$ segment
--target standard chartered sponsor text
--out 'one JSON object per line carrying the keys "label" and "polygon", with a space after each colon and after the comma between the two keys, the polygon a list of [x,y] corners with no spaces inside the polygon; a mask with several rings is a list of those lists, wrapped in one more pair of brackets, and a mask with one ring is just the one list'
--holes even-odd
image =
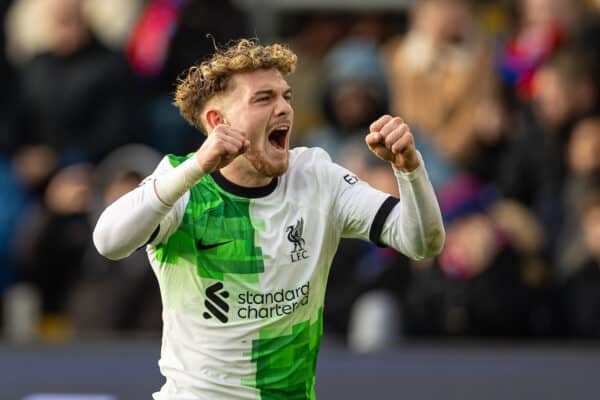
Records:
{"label": "standard chartered sponsor text", "polygon": [[280,289],[275,291],[264,293],[259,293],[248,291],[239,294],[237,299],[239,306],[237,312],[239,318],[246,319],[269,318],[279,316],[288,315],[294,312],[298,308],[308,303],[310,288],[310,282],[293,289]]}

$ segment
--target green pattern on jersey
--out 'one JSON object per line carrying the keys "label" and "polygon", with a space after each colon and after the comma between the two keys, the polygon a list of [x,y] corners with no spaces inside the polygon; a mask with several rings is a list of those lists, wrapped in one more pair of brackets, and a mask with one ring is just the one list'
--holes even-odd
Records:
{"label": "green pattern on jersey", "polygon": [[256,387],[260,392],[261,400],[315,400],[314,388],[317,358],[323,331],[322,316],[322,308],[319,308],[316,321],[311,324],[309,320],[293,325],[291,335],[281,335],[281,329],[271,328],[263,328],[260,332],[260,339],[254,340],[252,346],[251,359],[257,366],[255,381],[251,382],[243,382],[243,384]]}
{"label": "green pattern on jersey", "polygon": [[[156,253],[158,261],[176,265],[178,259],[182,258],[197,266],[197,274],[201,277],[224,281],[227,274],[234,274],[229,278],[246,282],[257,282],[259,273],[264,271],[264,258],[261,248],[255,245],[255,232],[264,228],[264,222],[253,222],[250,216],[250,199],[235,196],[221,190],[210,175],[206,175],[199,183],[190,190],[190,198],[182,221],[176,232],[170,236],[166,243],[158,245]],[[180,157],[169,155],[169,160],[174,168],[192,155]],[[198,251],[198,244],[209,247]]]}

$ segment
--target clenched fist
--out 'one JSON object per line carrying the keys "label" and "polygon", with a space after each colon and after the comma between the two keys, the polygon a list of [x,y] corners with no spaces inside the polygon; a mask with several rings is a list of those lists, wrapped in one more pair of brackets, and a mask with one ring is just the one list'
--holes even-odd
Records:
{"label": "clenched fist", "polygon": [[213,130],[202,145],[196,152],[195,156],[197,161],[204,172],[208,174],[227,165],[237,157],[245,152],[250,147],[250,142],[246,137],[244,132],[224,124],[218,124]]}
{"label": "clenched fist", "polygon": [[395,169],[405,172],[410,172],[416,169],[420,165],[420,161],[416,151],[413,136],[408,127],[401,118],[388,115],[384,115],[370,125],[370,133],[366,136],[365,140],[370,150],[378,157],[383,160],[391,162]]}

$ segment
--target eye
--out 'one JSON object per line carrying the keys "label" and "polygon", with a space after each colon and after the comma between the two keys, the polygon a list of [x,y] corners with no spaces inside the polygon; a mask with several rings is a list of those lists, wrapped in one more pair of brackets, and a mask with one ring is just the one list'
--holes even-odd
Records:
{"label": "eye", "polygon": [[259,102],[265,102],[269,101],[270,97],[266,96],[261,96],[263,97],[259,97],[254,101]]}

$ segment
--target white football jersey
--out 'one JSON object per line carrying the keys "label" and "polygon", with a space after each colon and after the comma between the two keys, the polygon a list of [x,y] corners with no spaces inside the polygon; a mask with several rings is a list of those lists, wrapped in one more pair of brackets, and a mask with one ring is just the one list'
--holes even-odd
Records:
{"label": "white football jersey", "polygon": [[[289,171],[262,188],[243,188],[228,181],[218,172],[206,176],[179,200],[161,223],[157,234],[146,249],[159,283],[163,304],[163,341],[159,366],[167,381],[154,398],[159,400],[200,399],[313,399],[317,356],[322,335],[324,295],[330,266],[341,237],[358,238],[378,242],[384,220],[398,201],[374,189],[347,170],[331,162],[327,154],[319,148],[297,148],[290,151]],[[153,175],[158,175],[178,165],[189,157],[166,156]]]}

